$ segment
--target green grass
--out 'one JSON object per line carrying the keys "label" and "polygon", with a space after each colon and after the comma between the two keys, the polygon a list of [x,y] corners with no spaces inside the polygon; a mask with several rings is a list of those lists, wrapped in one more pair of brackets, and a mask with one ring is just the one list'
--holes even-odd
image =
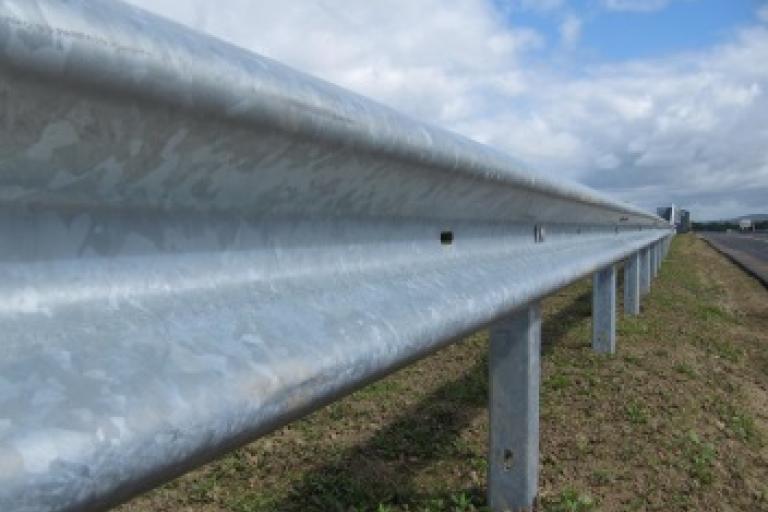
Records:
{"label": "green grass", "polygon": [[690,365],[683,362],[675,363],[674,370],[677,372],[690,378],[694,379],[698,377],[697,373]]}
{"label": "green grass", "polygon": [[721,420],[727,427],[734,437],[740,440],[751,444],[758,447],[762,445],[762,437],[755,420],[752,415],[730,402],[723,402],[716,408]]}
{"label": "green grass", "polygon": [[645,335],[649,332],[649,328],[646,317],[641,316],[625,318],[621,321],[617,327],[617,336],[638,336]]}
{"label": "green grass", "polygon": [[552,391],[558,391],[566,389],[570,384],[570,380],[568,376],[561,374],[553,375],[544,382],[544,387]]}
{"label": "green grass", "polygon": [[738,318],[718,305],[710,304],[701,304],[696,310],[695,315],[698,320],[705,322],[719,322],[738,323]]}
{"label": "green grass", "polygon": [[564,490],[556,497],[550,501],[544,501],[544,512],[587,512],[596,510],[596,504],[592,497],[585,493],[581,493],[573,489],[569,488]]}
{"label": "green grass", "polygon": [[632,402],[625,407],[625,411],[628,419],[631,423],[638,425],[648,423],[648,412],[639,404],[635,402]]}
{"label": "green grass", "polygon": [[713,473],[712,469],[717,456],[717,451],[712,443],[702,441],[696,432],[692,431],[682,439],[684,460],[684,464],[691,478],[701,485],[708,485],[712,483],[713,477]]}

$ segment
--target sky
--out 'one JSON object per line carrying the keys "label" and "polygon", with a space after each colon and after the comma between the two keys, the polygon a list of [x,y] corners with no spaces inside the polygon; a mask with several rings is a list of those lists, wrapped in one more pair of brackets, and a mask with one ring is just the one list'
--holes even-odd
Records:
{"label": "sky", "polygon": [[496,147],[526,162],[531,168],[556,179],[564,176],[649,210],[671,202],[690,210],[695,221],[728,218],[751,213],[768,213],[768,0],[287,0],[129,0],[136,5],[380,101],[408,115]]}

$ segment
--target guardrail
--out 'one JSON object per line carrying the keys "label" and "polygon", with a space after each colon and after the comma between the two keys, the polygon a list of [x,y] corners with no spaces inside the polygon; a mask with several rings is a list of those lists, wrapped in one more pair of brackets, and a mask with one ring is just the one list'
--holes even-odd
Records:
{"label": "guardrail", "polygon": [[615,264],[626,258],[625,305],[635,315],[673,231],[662,219],[579,186],[544,179],[498,151],[407,118],[382,105],[115,1],[6,0],[0,4],[0,210],[0,298],[0,511],[104,510],[270,431],[483,327],[491,326],[489,499],[495,511],[530,505],[536,493],[538,449],[539,299],[583,276],[595,273],[594,347],[603,352],[615,351]]}

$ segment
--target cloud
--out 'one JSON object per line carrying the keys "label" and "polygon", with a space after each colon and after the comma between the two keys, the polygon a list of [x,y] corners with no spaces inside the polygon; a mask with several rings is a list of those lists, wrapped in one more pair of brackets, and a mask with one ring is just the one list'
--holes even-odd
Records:
{"label": "cloud", "polygon": [[663,9],[672,1],[670,0],[602,0],[602,5],[609,10],[620,11],[647,12],[651,12]]}
{"label": "cloud", "polygon": [[[573,178],[649,209],[671,202],[690,207],[698,218],[764,211],[768,205],[768,67],[759,64],[768,61],[768,26],[742,27],[726,44],[683,55],[605,65],[580,62],[578,75],[537,58],[545,42],[540,34],[528,28],[512,26],[486,0],[423,0],[317,1],[275,3],[265,0],[221,0],[214,4],[206,0],[132,0],[136,4],[371,97],[411,115],[505,150],[550,176]],[[562,43],[576,44],[582,29],[578,17],[560,27]],[[628,5],[627,0],[605,0],[609,3]]]}
{"label": "cloud", "polygon": [[453,123],[473,114],[477,96],[491,90],[507,96],[522,93],[525,87],[518,74],[520,54],[544,44],[541,36],[532,29],[510,29],[490,3],[483,0],[456,0],[447,5],[441,0],[391,0],[387,1],[321,0],[277,4],[266,0],[221,0],[215,3],[204,0],[134,0],[130,2],[185,24],[361,93],[405,111],[416,117],[442,123]]}
{"label": "cloud", "polygon": [[768,23],[768,5],[763,5],[765,6],[760,7],[757,12],[758,18],[762,21]]}
{"label": "cloud", "polygon": [[[569,154],[567,163],[580,171],[579,176],[586,183],[646,207],[671,202],[691,206],[699,217],[712,217],[732,206],[729,216],[744,211],[766,210],[768,191],[768,101],[765,94],[768,83],[768,70],[754,64],[768,58],[768,31],[761,29],[745,30],[730,44],[698,54],[664,60],[615,65],[594,70],[589,76],[554,84],[550,81],[530,88],[537,95],[530,101],[538,121],[557,127],[561,136],[572,135],[580,141]],[[538,165],[562,173],[565,161],[547,156],[538,158]],[[507,142],[523,149],[526,142],[521,139]]]}
{"label": "cloud", "polygon": [[582,23],[581,19],[572,15],[568,15],[560,25],[559,29],[561,40],[564,46],[573,48],[580,38],[582,29]]}

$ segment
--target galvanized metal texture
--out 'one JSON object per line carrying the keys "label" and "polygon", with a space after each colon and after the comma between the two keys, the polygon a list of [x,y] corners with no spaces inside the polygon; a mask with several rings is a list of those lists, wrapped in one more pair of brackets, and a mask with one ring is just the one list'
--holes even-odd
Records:
{"label": "galvanized metal texture", "polygon": [[640,296],[641,298],[640,288],[641,255],[638,251],[625,260],[624,269],[624,280],[623,284],[624,292],[624,311],[626,316],[635,316],[640,314]]}
{"label": "galvanized metal texture", "polygon": [[539,443],[539,410],[541,367],[540,361],[541,341],[541,315],[539,305],[533,304],[519,310],[498,322],[490,329],[488,362],[489,444],[488,467],[488,503],[492,511],[509,511],[528,510],[533,506],[538,492]]}
{"label": "galvanized metal texture", "polygon": [[0,510],[29,512],[103,510],[246,442],[437,349],[594,270],[621,259],[668,234],[670,226],[661,219],[578,186],[542,179],[498,151],[409,119],[369,100],[118,2],[103,0],[2,0],[0,8],[0,266]]}
{"label": "galvanized metal texture", "polygon": [[613,354],[616,350],[616,265],[611,265],[593,274],[592,301],[592,346],[595,352]]}

